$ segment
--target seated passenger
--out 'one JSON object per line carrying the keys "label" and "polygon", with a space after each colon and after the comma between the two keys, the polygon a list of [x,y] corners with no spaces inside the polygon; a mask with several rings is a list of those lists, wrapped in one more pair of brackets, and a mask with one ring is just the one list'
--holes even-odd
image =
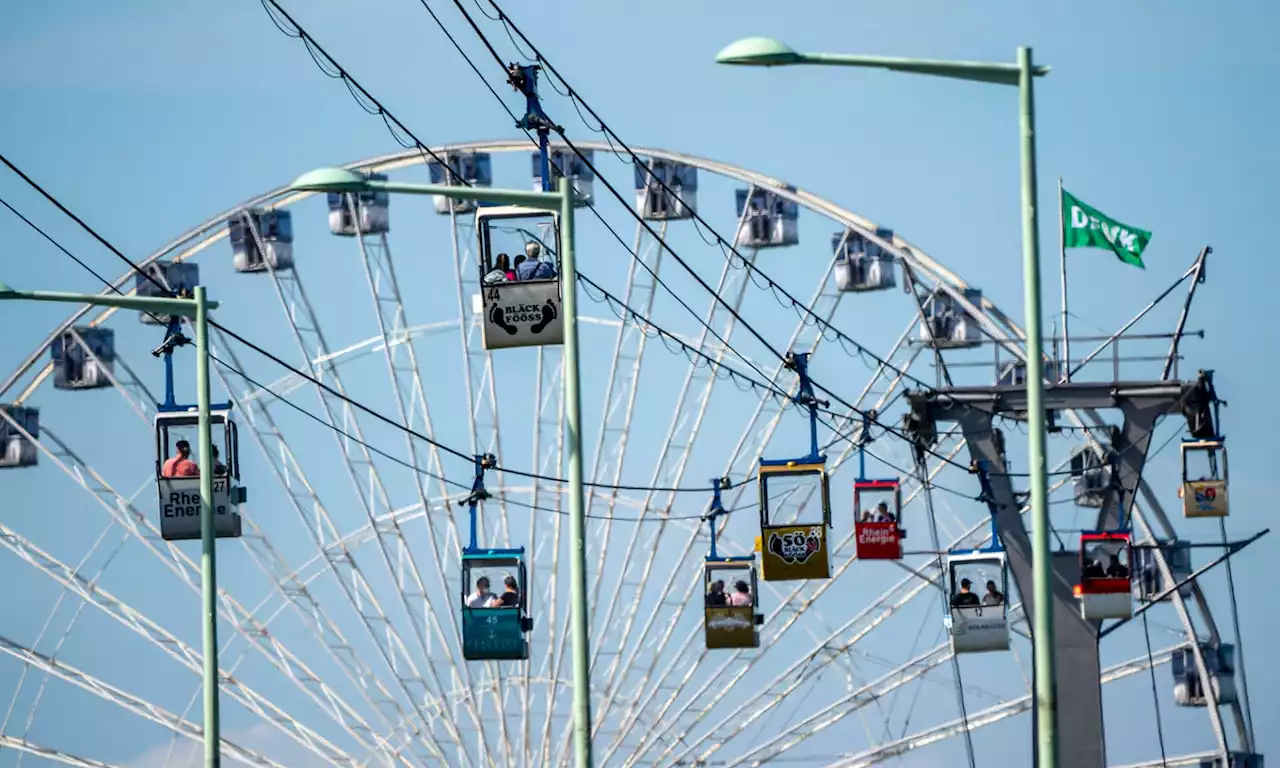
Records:
{"label": "seated passenger", "polygon": [[737,580],[734,586],[734,592],[729,598],[729,604],[732,606],[751,606],[752,600],[748,584],[743,580]]}
{"label": "seated passenger", "polygon": [[511,576],[506,576],[504,580],[504,592],[497,598],[495,607],[518,607],[519,603],[519,592],[517,583],[515,578]]}
{"label": "seated passenger", "polygon": [[496,597],[489,591],[490,587],[489,578],[482,576],[476,580],[476,590],[466,598],[465,603],[466,607],[471,608],[483,608],[490,607]]}
{"label": "seated passenger", "polygon": [[727,602],[725,591],[725,584],[723,580],[718,580],[712,584],[710,590],[706,597],[706,607],[724,607]]}
{"label": "seated passenger", "polygon": [[988,580],[986,584],[987,591],[982,598],[982,606],[998,606],[1004,604],[1004,595],[997,589],[994,581]]}
{"label": "seated passenger", "polygon": [[1127,567],[1120,563],[1118,556],[1114,554],[1110,556],[1110,561],[1106,571],[1107,576],[1113,578],[1122,578],[1127,579],[1129,576],[1129,571]]}
{"label": "seated passenger", "polygon": [[517,255],[514,260],[512,265],[514,274],[515,274],[518,281],[520,279],[522,264],[528,259],[523,255]]}
{"label": "seated passenger", "polygon": [[212,457],[214,465],[214,472],[215,476],[224,476],[228,474],[227,466],[219,461],[219,453],[217,445],[212,446]]}
{"label": "seated passenger", "polygon": [[482,282],[487,285],[497,284],[512,281],[514,278],[514,274],[511,270],[508,254],[500,253],[495,262],[494,267],[482,277]]}
{"label": "seated passenger", "polygon": [[191,450],[187,440],[179,440],[176,444],[176,455],[166,460],[162,467],[162,476],[167,478],[184,477],[195,477],[199,475],[198,465],[190,459]]}
{"label": "seated passenger", "polygon": [[967,578],[963,578],[961,581],[960,591],[954,595],[952,603],[953,607],[959,608],[970,607],[976,607],[980,605],[980,601],[977,595],[971,593],[971,581]]}
{"label": "seated passenger", "polygon": [[866,523],[873,522],[873,518],[872,514],[870,510],[864,510],[861,517],[859,522]]}
{"label": "seated passenger", "polygon": [[1106,578],[1106,573],[1098,559],[1091,559],[1086,566],[1084,570],[1084,577],[1089,578]]}
{"label": "seated passenger", "polygon": [[877,508],[876,522],[896,522],[894,515],[889,510],[886,501],[880,501]]}
{"label": "seated passenger", "polygon": [[533,280],[554,279],[556,275],[554,266],[549,263],[540,260],[541,246],[536,242],[527,242],[525,247],[527,259],[519,263],[519,268],[516,273],[517,279],[522,280]]}

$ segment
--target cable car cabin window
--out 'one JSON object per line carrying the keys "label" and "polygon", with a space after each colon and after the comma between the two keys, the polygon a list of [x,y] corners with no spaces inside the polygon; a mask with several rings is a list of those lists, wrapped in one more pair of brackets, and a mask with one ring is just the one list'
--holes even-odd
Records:
{"label": "cable car cabin window", "polygon": [[236,509],[245,501],[245,489],[239,486],[239,471],[236,429],[226,410],[215,410],[210,413],[211,456],[200,455],[198,415],[193,411],[161,412],[156,415],[156,472],[162,537],[167,540],[198,539],[201,535],[201,512],[200,481],[202,472],[213,470],[213,506],[215,535],[220,538],[233,538],[241,536],[241,518]]}
{"label": "cable car cabin window", "polygon": [[829,479],[822,465],[772,465],[762,464],[759,469],[762,532],[761,541],[763,578],[767,581],[803,579],[825,579],[830,577],[830,561],[826,531],[830,525]]}
{"label": "cable car cabin window", "polygon": [[950,560],[950,587],[948,623],[954,649],[957,653],[1005,650],[1009,645],[1007,614],[1007,579],[1003,554],[979,554],[975,555],[951,555]]}
{"label": "cable car cabin window", "polygon": [[564,332],[559,277],[560,269],[558,215],[515,207],[482,207],[476,213],[480,259],[481,294],[483,299],[484,343],[486,349],[527,346],[559,345],[563,343]]}
{"label": "cable car cabin window", "polygon": [[657,159],[644,164],[635,164],[636,205],[644,219],[656,221],[690,219],[696,210],[697,168]]}
{"label": "cable car cabin window", "polygon": [[[1201,642],[1200,648],[1213,692],[1219,704],[1229,704],[1238,701],[1234,677],[1234,645],[1222,644],[1216,647],[1209,643]],[[1171,657],[1171,670],[1174,680],[1174,700],[1179,706],[1196,707],[1207,706],[1207,699],[1195,660],[1193,649],[1184,647],[1174,650]]]}
{"label": "cable car cabin window", "polygon": [[[177,293],[191,292],[199,283],[199,265],[194,263],[158,261],[142,267],[143,274],[135,274],[135,292],[137,296],[152,298],[169,296],[168,290]],[[169,316],[138,312],[141,322],[152,325],[168,325]],[[151,280],[156,279],[167,290],[163,290]]]}
{"label": "cable car cabin window", "polygon": [[896,560],[902,558],[901,540],[907,534],[900,524],[901,499],[899,483],[895,480],[861,480],[854,483],[854,502],[856,549],[858,559],[887,559]]}
{"label": "cable car cabin window", "polygon": [[525,591],[527,580],[525,567],[521,558],[517,556],[463,555],[463,592],[461,596],[464,659],[473,660],[519,660],[528,658],[528,645],[525,633],[531,629]]}
{"label": "cable car cabin window", "polygon": [[[548,151],[548,161],[552,178],[551,190],[557,189],[560,178],[567,177],[576,196],[574,203],[575,208],[593,205],[594,172],[574,151],[567,149],[553,149]],[[532,188],[536,191],[543,191],[541,156],[539,152],[532,152]],[[581,150],[587,161],[594,165],[594,150]]]}
{"label": "cable car cabin window", "polygon": [[54,388],[69,390],[102,388],[111,386],[115,360],[114,333],[112,329],[83,326],[71,329],[54,339],[49,348],[54,368]]}
{"label": "cable car cabin window", "polygon": [[[884,290],[896,286],[893,255],[855,230],[850,229],[843,233],[836,233],[832,238],[835,261],[834,271],[838,290],[845,292],[860,292]],[[891,242],[893,237],[892,229],[877,228],[876,235],[882,239]]]}
{"label": "cable car cabin window", "polygon": [[[492,187],[491,159],[489,154],[472,152],[449,152],[440,156],[453,172],[449,172],[444,164],[436,160],[428,161],[428,167],[431,183],[437,185],[487,187]],[[453,199],[438,195],[433,197],[433,204],[437,213],[442,215],[471,213],[477,209],[476,201]]]}
{"label": "cable car cabin window", "polygon": [[38,449],[30,438],[39,440],[39,408],[11,405],[0,405],[0,468],[14,468],[36,466],[38,458]]}
{"label": "cable car cabin window", "polygon": [[759,646],[758,626],[763,623],[763,615],[758,612],[758,594],[753,557],[732,560],[707,562],[704,569],[704,613],[706,648],[754,648]]}
{"label": "cable car cabin window", "polygon": [[752,248],[778,247],[798,244],[798,204],[764,189],[753,188],[748,200],[748,190],[736,190],[736,211],[741,218],[741,224],[737,234],[737,244]]}
{"label": "cable car cabin window", "polygon": [[1081,601],[1081,615],[1085,620],[1122,619],[1132,617],[1131,578],[1129,534],[1120,532],[1086,533],[1081,534],[1080,564],[1081,574],[1077,594]]}
{"label": "cable car cabin window", "polygon": [[[1156,547],[1148,545],[1132,547],[1133,594],[1134,598],[1144,603],[1152,602],[1162,595],[1161,602],[1172,600],[1172,593],[1164,595],[1167,590],[1189,578],[1193,572],[1190,547],[1189,542],[1178,540],[1159,544],[1159,550],[1170,570],[1174,581],[1167,582],[1160,571],[1156,557]],[[1193,596],[1192,583],[1185,583],[1177,590],[1185,600]]]}
{"label": "cable car cabin window", "polygon": [[1224,442],[1216,440],[1186,442],[1182,444],[1183,483],[1178,492],[1183,501],[1184,516],[1189,518],[1204,517],[1226,517],[1229,512],[1227,451]]}

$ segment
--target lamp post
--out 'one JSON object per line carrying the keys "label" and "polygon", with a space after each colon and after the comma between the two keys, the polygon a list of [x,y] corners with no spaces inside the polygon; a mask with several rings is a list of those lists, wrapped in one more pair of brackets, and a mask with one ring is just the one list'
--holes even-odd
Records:
{"label": "lamp post", "polygon": [[591,722],[589,686],[589,625],[587,611],[585,519],[581,441],[581,410],[579,353],[576,299],[576,262],[574,242],[574,194],[567,179],[561,178],[556,192],[495,189],[371,180],[358,172],[337,168],[313,170],[298,178],[291,186],[293,190],[347,194],[365,191],[441,196],[452,199],[512,205],[559,214],[561,272],[564,320],[564,399],[566,418],[571,539],[571,628],[573,651],[573,706],[576,765],[580,768],[590,768],[592,761],[590,736]]}
{"label": "lamp post", "polygon": [[[118,295],[82,294],[42,291],[17,291],[0,282],[0,300],[59,302],[111,307],[146,312],[158,315],[175,315],[192,319],[196,331],[198,410],[198,445],[201,459],[211,468],[212,442],[210,431],[210,394],[207,322],[209,310],[217,308],[219,302],[207,300],[204,286],[195,287],[193,298],[158,298]],[[212,768],[220,767],[220,720],[216,599],[216,543],[213,507],[213,471],[200,472],[203,651],[203,706],[205,767]]]}
{"label": "lamp post", "polygon": [[1018,47],[1016,63],[998,63],[912,59],[892,57],[797,52],[773,39],[754,37],[733,42],[718,53],[715,60],[720,64],[754,66],[821,65],[872,68],[1019,87],[1021,182],[1021,214],[1023,249],[1029,451],[1030,493],[1033,532],[1032,539],[1034,611],[1033,633],[1039,766],[1043,768],[1057,768],[1056,704],[1051,581],[1052,572],[1047,501],[1047,478],[1045,456],[1046,420],[1043,405],[1044,387],[1036,179],[1033,84],[1034,77],[1049,74],[1049,66],[1033,66],[1031,48]]}

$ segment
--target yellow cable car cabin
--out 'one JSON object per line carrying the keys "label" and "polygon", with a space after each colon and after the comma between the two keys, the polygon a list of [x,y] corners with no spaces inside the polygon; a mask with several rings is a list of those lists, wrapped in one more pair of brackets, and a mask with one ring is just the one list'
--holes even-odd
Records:
{"label": "yellow cable car cabin", "polygon": [[1209,440],[1196,440],[1184,442],[1181,447],[1183,477],[1179,492],[1185,518],[1224,517],[1229,515],[1227,452],[1223,439]]}
{"label": "yellow cable car cabin", "polygon": [[757,583],[754,555],[738,556],[721,556],[717,549],[716,518],[726,513],[721,503],[721,489],[728,486],[728,478],[713,480],[713,498],[710,510],[704,519],[708,522],[710,531],[710,549],[704,564],[704,620],[706,649],[739,649],[758,648],[760,644],[759,628],[764,622],[764,615],[758,611],[760,604]]}

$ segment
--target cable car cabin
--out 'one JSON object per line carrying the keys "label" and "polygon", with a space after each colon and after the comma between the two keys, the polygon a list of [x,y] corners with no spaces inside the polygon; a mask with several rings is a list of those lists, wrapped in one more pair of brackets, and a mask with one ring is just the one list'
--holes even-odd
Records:
{"label": "cable car cabin", "polygon": [[969,653],[1007,650],[1009,646],[1009,633],[1007,613],[1007,568],[1005,554],[999,551],[979,551],[967,553],[953,553],[948,556],[950,583],[950,604],[944,623],[950,633],[954,653]]}
{"label": "cable car cabin", "polygon": [[468,549],[462,555],[462,619],[463,657],[469,661],[490,660],[524,660],[529,658],[527,633],[532,630],[526,591],[527,579],[523,557],[524,549]]}
{"label": "cable car cabin", "polygon": [[12,468],[37,466],[38,450],[32,439],[39,440],[39,408],[12,405],[0,405],[0,468]]}
{"label": "cable car cabin", "polygon": [[[843,233],[836,233],[832,238],[835,261],[834,272],[838,290],[845,292],[863,292],[885,290],[896,286],[895,257],[878,244],[868,239],[857,231],[850,229]],[[891,243],[894,231],[886,228],[876,228],[876,236]]]}
{"label": "cable car cabin", "polygon": [[[1150,603],[1162,595],[1161,602],[1172,600],[1172,593],[1164,595],[1166,591],[1190,578],[1193,571],[1191,557],[1192,550],[1189,542],[1182,540],[1161,542],[1158,547],[1171,571],[1173,582],[1166,582],[1156,560],[1156,545],[1131,545],[1134,598],[1144,603]],[[1185,600],[1193,596],[1192,584],[1188,582],[1179,587],[1178,591]]]}
{"label": "cable car cabin", "polygon": [[[174,293],[191,292],[199,283],[199,264],[184,262],[157,261],[143,267],[142,271]],[[143,274],[136,274],[135,279],[135,294],[140,297],[161,298],[169,296]],[[165,315],[154,315],[144,312],[138,312],[141,322],[152,325],[168,325],[169,317]]]}
{"label": "cable car cabin", "polygon": [[901,540],[906,537],[906,530],[900,527],[901,498],[899,480],[859,480],[854,482],[854,499],[856,555],[859,560],[900,560],[902,556]]}
{"label": "cable car cabin", "polygon": [[1181,447],[1183,477],[1179,495],[1183,502],[1184,516],[1188,518],[1213,517],[1225,517],[1229,515],[1227,450],[1222,440],[1185,441]]}
{"label": "cable car cabin", "polygon": [[559,223],[557,214],[511,206],[480,206],[475,215],[479,244],[484,343],[486,349],[563,344],[564,330],[561,299]]}
{"label": "cable car cabin", "polygon": [[696,210],[697,168],[654,158],[644,165],[635,164],[636,206],[644,219],[657,221],[690,219]]}
{"label": "cable car cabin", "polygon": [[1070,472],[1073,478],[1073,491],[1076,505],[1089,508],[1099,508],[1103,506],[1107,490],[1111,484],[1111,469],[1109,464],[1105,463],[1093,448],[1086,446],[1072,452],[1070,460]]}
{"label": "cable car cabin", "polygon": [[1132,617],[1130,554],[1130,533],[1122,531],[1106,532],[1085,532],[1081,534],[1080,547],[1080,581],[1074,590],[1081,603],[1081,613],[1084,620],[1125,619]]}
{"label": "cable car cabin", "polygon": [[[1022,361],[1005,362],[999,369],[996,382],[997,386],[1025,388],[1027,379],[1026,372],[1026,364]],[[1057,361],[1044,360],[1042,364],[1043,373],[1046,380],[1052,382],[1058,382],[1061,378]]]}
{"label": "cable car cabin", "polygon": [[[962,348],[979,346],[982,340],[982,331],[978,324],[951,295],[939,288],[932,293],[930,299],[924,303],[924,317],[920,329],[921,340],[938,348]],[[979,289],[966,288],[958,290],[971,305],[980,308],[982,295]]]}
{"label": "cable car cabin", "polygon": [[[559,178],[567,177],[576,195],[574,203],[575,207],[592,206],[595,174],[585,161],[570,149],[550,149],[548,153],[548,162],[551,169],[552,179],[551,190],[557,189]],[[536,191],[543,191],[541,154],[535,151],[532,155],[532,188]],[[594,155],[592,150],[581,150],[586,159],[594,165]]]}
{"label": "cable car cabin", "polygon": [[[829,478],[825,470],[825,461],[810,463],[783,460],[773,461],[761,459],[759,469],[761,537],[758,547],[762,553],[761,570],[764,581],[777,581],[830,578],[830,562],[827,533],[831,525],[829,498]],[[812,489],[820,490],[820,509],[812,508]]]}
{"label": "cable car cabin", "polygon": [[753,187],[748,201],[748,190],[737,190],[735,200],[741,223],[737,235],[737,244],[745,247],[758,248],[789,246],[798,244],[798,204],[769,191]]}
{"label": "cable car cabin", "polygon": [[759,648],[759,628],[764,622],[764,616],[760,611],[754,556],[706,559],[704,570],[704,596],[705,642],[708,649],[740,648]]}
{"label": "cable car cabin", "polygon": [[1198,768],[1264,768],[1264,758],[1263,754],[1238,752],[1228,752],[1227,762],[1224,763],[1220,756],[1202,758]]}
{"label": "cable car cabin", "polygon": [[[1237,695],[1234,677],[1234,645],[1222,644],[1216,647],[1206,642],[1200,642],[1200,648],[1204,657],[1206,669],[1218,704],[1236,703]],[[1184,647],[1172,651],[1171,665],[1174,682],[1174,700],[1179,706],[1194,707],[1208,706],[1192,648]]]}
{"label": "cable car cabin", "polygon": [[[389,194],[384,190],[362,190],[354,193],[327,193],[328,219],[331,233],[338,236],[379,235],[389,232]],[[378,173],[368,173],[364,176],[370,181],[387,181],[387,175]]]}
{"label": "cable car cabin", "polygon": [[237,508],[246,500],[246,489],[240,486],[236,426],[230,415],[230,405],[214,406],[210,413],[210,429],[213,451],[211,457],[199,456],[198,414],[195,409],[158,412],[155,419],[156,445],[156,475],[159,492],[160,525],[162,537],[169,541],[201,539],[201,516],[200,473],[211,467],[213,472],[213,507],[215,515],[215,535],[219,538],[238,538],[241,534],[241,518]]}
{"label": "cable car cabin", "polygon": [[[489,154],[465,151],[438,153],[453,172],[448,172],[444,164],[434,159],[428,162],[428,167],[431,183],[436,185],[486,187],[492,187],[491,159]],[[447,215],[452,213],[461,215],[475,211],[477,206],[476,201],[453,199],[441,196],[433,196],[434,208],[438,214]],[[467,184],[462,184],[457,177],[461,177]]]}
{"label": "cable car cabin", "polygon": [[264,210],[255,209],[231,216],[227,221],[228,237],[232,247],[234,269],[240,273],[249,274],[269,271],[281,271],[291,269],[293,264],[292,244],[293,240],[291,213],[286,210]]}
{"label": "cable car cabin", "polygon": [[66,390],[93,389],[112,386],[111,376],[115,360],[114,331],[109,328],[82,326],[68,330],[52,341],[50,351],[54,369],[54,388]]}

